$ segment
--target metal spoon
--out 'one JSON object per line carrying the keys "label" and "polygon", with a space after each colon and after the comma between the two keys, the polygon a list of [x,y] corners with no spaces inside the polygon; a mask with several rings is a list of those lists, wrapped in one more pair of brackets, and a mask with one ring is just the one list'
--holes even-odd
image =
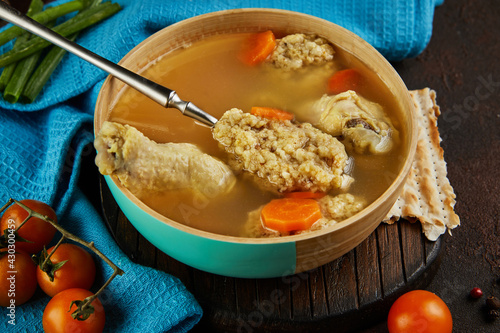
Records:
{"label": "metal spoon", "polygon": [[67,39],[23,14],[14,8],[0,0],[0,18],[20,27],[70,52],[103,70],[127,84],[166,108],[175,108],[181,111],[183,115],[193,118],[206,125],[213,127],[217,121],[217,119],[199,108],[192,103],[184,101],[178,96],[176,92],[147,79],[120,66]]}

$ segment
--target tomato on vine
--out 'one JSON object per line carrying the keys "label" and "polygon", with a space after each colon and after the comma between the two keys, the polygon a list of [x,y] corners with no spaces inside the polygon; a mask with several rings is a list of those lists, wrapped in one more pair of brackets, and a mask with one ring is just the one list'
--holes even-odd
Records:
{"label": "tomato on vine", "polygon": [[80,319],[72,317],[77,315],[74,313],[87,297],[93,296],[93,293],[87,290],[78,288],[64,290],[53,297],[46,306],[43,313],[42,322],[45,333],[61,333],[76,332],[87,333],[102,332],[105,324],[105,310],[97,297],[91,304],[89,308],[85,310],[84,316],[89,316]]}
{"label": "tomato on vine", "polygon": [[30,255],[24,252],[18,251],[11,249],[0,249],[0,306],[8,307],[11,306],[18,306],[26,302],[32,297],[35,292],[37,287],[36,272],[36,267],[32,261]]}
{"label": "tomato on vine", "polygon": [[49,296],[53,296],[66,289],[75,288],[90,289],[93,284],[95,277],[96,269],[94,261],[90,253],[79,246],[69,243],[63,243],[54,252],[45,265],[45,271],[41,269],[46,256],[54,250],[55,246],[45,251],[38,259],[39,265],[36,270],[36,275],[38,283],[43,291]]}
{"label": "tomato on vine", "polygon": [[395,301],[389,312],[387,322],[389,333],[417,332],[422,333],[452,333],[452,317],[449,309],[442,299],[433,293],[423,290],[415,290],[404,294]]}
{"label": "tomato on vine", "polygon": [[[41,219],[32,216],[17,232],[16,246],[16,250],[20,250],[32,254],[38,253],[42,250],[44,246],[48,245],[54,237],[56,230],[51,224]],[[15,203],[5,210],[0,220],[0,230],[3,235],[7,235],[17,229],[23,222],[29,214],[24,208]],[[19,201],[36,212],[48,217],[57,223],[57,216],[53,209],[45,203],[37,200],[26,199]]]}

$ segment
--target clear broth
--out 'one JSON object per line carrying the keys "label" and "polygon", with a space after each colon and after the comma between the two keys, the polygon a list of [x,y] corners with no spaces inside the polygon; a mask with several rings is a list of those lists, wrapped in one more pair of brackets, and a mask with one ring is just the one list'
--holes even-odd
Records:
{"label": "clear broth", "polygon": [[[310,103],[317,100],[325,93],[327,79],[337,70],[343,68],[358,68],[369,82],[363,90],[363,96],[382,105],[400,133],[400,143],[386,155],[353,155],[355,165],[351,173],[355,180],[348,191],[372,202],[386,190],[396,177],[402,164],[401,151],[405,137],[400,125],[399,113],[393,96],[380,79],[354,57],[336,47],[335,66],[330,68],[312,66],[308,69],[314,74],[305,76],[295,73],[285,76],[263,66],[249,67],[241,64],[236,57],[246,34],[225,34],[207,38],[188,47],[170,52],[149,67],[141,74],[176,91],[182,99],[193,102],[207,112],[218,118],[226,111],[234,107],[248,112],[252,106],[271,106],[294,112],[300,122]],[[259,190],[254,184],[240,179],[234,189],[226,196],[210,198],[187,191],[169,191],[160,194],[146,195],[138,198],[150,207],[170,219],[203,230],[223,235],[240,236],[248,213],[275,198],[273,194]],[[158,143],[171,142],[192,142],[207,153],[224,161],[225,155],[212,137],[211,130],[198,124],[175,109],[166,109],[131,88],[125,88],[111,111],[110,120],[134,126],[148,137]]]}

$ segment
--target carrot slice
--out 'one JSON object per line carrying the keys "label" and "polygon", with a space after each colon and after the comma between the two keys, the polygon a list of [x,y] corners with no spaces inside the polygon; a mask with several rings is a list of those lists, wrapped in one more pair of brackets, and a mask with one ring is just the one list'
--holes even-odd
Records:
{"label": "carrot slice", "polygon": [[290,198],[282,198],[280,199],[275,199],[264,206],[261,212],[261,218],[265,226],[270,229],[282,232],[288,232],[292,231],[305,230],[309,228],[322,217],[319,205],[317,201],[312,199]]}
{"label": "carrot slice", "polygon": [[252,107],[250,112],[254,115],[270,119],[285,120],[293,120],[294,118],[294,114],[280,109],[269,107]]}
{"label": "carrot slice", "polygon": [[346,69],[345,70],[341,70],[332,75],[329,79],[327,89],[329,94],[338,94],[344,92],[348,90],[353,90],[359,92],[362,82],[362,76],[357,69]]}
{"label": "carrot slice", "polygon": [[258,64],[264,61],[271,53],[275,49],[276,40],[274,35],[272,31],[269,30],[264,32],[252,34],[246,41],[243,46],[239,54],[239,59],[244,63],[251,66]]}
{"label": "carrot slice", "polygon": [[325,196],[326,194],[327,193],[317,192],[288,192],[290,193],[285,193],[284,196],[286,198],[292,198],[311,199],[319,199]]}

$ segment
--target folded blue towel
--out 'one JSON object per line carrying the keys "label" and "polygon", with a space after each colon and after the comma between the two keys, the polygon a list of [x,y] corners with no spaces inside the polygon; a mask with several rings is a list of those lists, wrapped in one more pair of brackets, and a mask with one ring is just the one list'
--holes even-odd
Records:
{"label": "folded blue towel", "polygon": [[[103,298],[104,307],[108,308],[106,330],[113,332],[142,332],[187,331],[197,323],[203,313],[200,306],[178,279],[159,271],[131,263],[112,240],[101,218],[76,186],[81,159],[93,149],[88,144],[93,141],[92,127],[93,111],[98,92],[106,76],[104,72],[68,53],[53,75],[37,100],[31,104],[10,104],[0,99],[0,202],[4,202],[10,197],[18,199],[31,198],[44,201],[54,207],[63,226],[86,240],[90,240],[127,273],[114,279]],[[200,14],[225,9],[249,7],[263,7],[293,10],[321,17],[352,30],[373,45],[389,60],[397,60],[418,55],[426,46],[431,36],[434,7],[443,0],[312,0],[308,1],[254,0],[193,1],[189,0],[168,1],[158,0],[114,0],[122,5],[123,10],[111,18],[80,34],[76,42],[116,63],[133,47],[155,32],[175,22]],[[16,309],[16,328],[11,327],[6,320],[0,320],[0,331],[41,331],[41,312],[48,301],[48,297],[39,297]],[[110,277],[111,271],[107,265],[102,265],[103,279]],[[69,0],[60,0],[49,5],[56,5]],[[1,53],[10,46],[5,44],[0,50]]]}

